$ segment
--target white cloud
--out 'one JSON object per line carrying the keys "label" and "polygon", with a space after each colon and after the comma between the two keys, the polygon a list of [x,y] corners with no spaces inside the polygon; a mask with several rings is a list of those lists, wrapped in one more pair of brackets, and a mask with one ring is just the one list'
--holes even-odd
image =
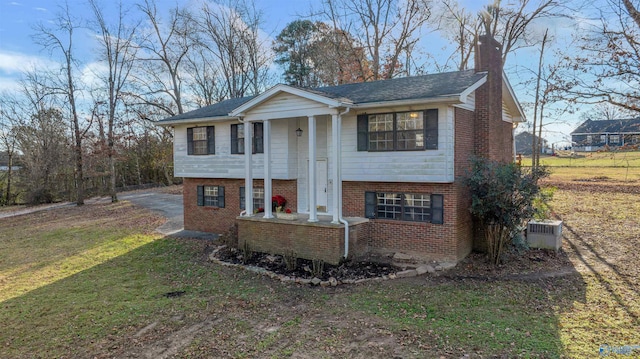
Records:
{"label": "white cloud", "polygon": [[45,8],[39,7],[35,7],[34,10],[42,12],[47,12],[49,11]]}
{"label": "white cloud", "polygon": [[14,52],[0,51],[0,76],[3,74],[15,74],[29,70],[33,68],[39,68],[43,67],[50,68],[56,65],[50,60],[37,56]]}
{"label": "white cloud", "polygon": [[14,6],[22,6],[22,4],[17,2],[10,2],[9,5]]}

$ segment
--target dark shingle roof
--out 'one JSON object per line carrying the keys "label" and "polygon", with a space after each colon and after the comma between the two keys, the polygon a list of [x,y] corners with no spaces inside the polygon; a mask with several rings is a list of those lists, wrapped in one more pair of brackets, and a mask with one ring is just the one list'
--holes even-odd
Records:
{"label": "dark shingle roof", "polygon": [[423,99],[459,94],[478,81],[486,75],[485,73],[477,73],[471,70],[443,73],[368,82],[318,88],[314,91],[332,98],[347,98],[355,104],[389,101]]}
{"label": "dark shingle roof", "polygon": [[[345,99],[350,101],[354,104],[362,104],[389,101],[396,101],[435,98],[451,95],[458,95],[487,75],[483,72],[477,73],[473,70],[459,71],[377,81],[316,88],[314,89],[303,88],[301,89],[333,99]],[[164,119],[158,122],[182,120],[227,116],[232,110],[251,100],[255,96],[227,100],[192,111]]]}
{"label": "dark shingle roof", "polygon": [[248,96],[246,97],[225,100],[215,104],[207,106],[191,111],[160,120],[159,122],[168,121],[183,120],[203,118],[218,117],[227,116],[234,109],[240,106],[256,96]]}
{"label": "dark shingle roof", "polygon": [[571,134],[588,133],[592,133],[596,134],[601,133],[636,132],[640,132],[640,118],[635,118],[631,119],[605,120],[587,120],[575,129]]}

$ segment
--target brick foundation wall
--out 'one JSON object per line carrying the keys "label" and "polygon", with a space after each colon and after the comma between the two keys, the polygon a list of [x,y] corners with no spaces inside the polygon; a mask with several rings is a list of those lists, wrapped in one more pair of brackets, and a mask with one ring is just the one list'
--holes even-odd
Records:
{"label": "brick foundation wall", "polygon": [[[237,217],[241,211],[240,206],[240,187],[244,187],[245,183],[244,179],[209,179],[185,178],[183,184],[184,218],[184,229],[214,233],[225,233],[235,222]],[[225,208],[201,206],[197,206],[197,185],[225,186]],[[273,191],[273,195],[283,195],[287,201],[286,208],[290,209],[294,212],[297,212],[297,184],[296,180],[272,180]],[[263,187],[263,180],[254,180],[254,187]],[[266,200],[266,205],[271,201]]]}
{"label": "brick foundation wall", "polygon": [[[339,264],[344,255],[344,226],[321,223],[299,223],[283,220],[266,220],[259,218],[238,218],[238,240],[240,249],[247,243],[251,250],[266,253],[285,255],[293,252],[297,258],[312,259],[320,259],[327,263],[335,265]],[[350,225],[350,257],[359,256],[360,244],[364,240],[359,236],[365,232],[359,231],[367,223]]]}
{"label": "brick foundation wall", "polygon": [[[385,219],[371,219],[367,225],[368,237],[367,244],[367,252],[385,255],[400,252],[419,258],[426,259],[457,261],[468,254],[466,248],[470,246],[471,241],[467,234],[459,230],[460,225],[457,212],[459,197],[456,184],[410,183],[359,182],[343,182],[343,212],[346,217],[363,217],[365,213],[365,191],[401,193],[417,193],[440,194],[444,195],[444,224],[436,224]],[[458,250],[459,243],[464,243],[464,249]],[[460,239],[459,235],[468,236]]]}

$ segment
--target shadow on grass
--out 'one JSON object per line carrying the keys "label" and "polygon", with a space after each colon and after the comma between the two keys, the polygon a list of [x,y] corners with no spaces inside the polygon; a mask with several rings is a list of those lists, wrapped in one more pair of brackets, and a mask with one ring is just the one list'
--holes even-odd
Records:
{"label": "shadow on grass", "polygon": [[[226,296],[241,296],[256,290],[227,279],[214,268],[194,264],[194,245],[181,245],[181,240],[166,238],[150,242],[102,263],[2,302],[0,321],[5,324],[0,334],[0,357],[8,358],[57,357],[92,357],[96,353],[115,352],[115,357],[121,355],[132,335],[150,323],[160,320],[161,324],[176,313],[185,313],[202,310],[202,299],[222,301]],[[166,294],[180,291],[185,294],[176,298]]]}
{"label": "shadow on grass", "polygon": [[[597,263],[591,261],[583,255],[579,249],[577,244],[572,241],[569,237],[563,234],[563,239],[570,245],[576,256],[589,270],[596,278],[601,286],[605,288],[609,294],[633,321],[636,325],[640,324],[638,314],[634,312],[632,308],[624,297],[619,293],[619,289],[615,288],[610,282],[596,267],[596,265],[603,265],[610,271],[615,274],[616,279],[624,284],[624,289],[634,293],[637,297],[639,293],[638,289],[627,279],[626,275],[620,272],[615,265],[611,263],[605,258],[588,242],[567,223],[563,223],[563,227],[578,241],[580,245],[584,248],[597,259]],[[562,220],[560,216],[556,214],[556,217]]]}
{"label": "shadow on grass", "polygon": [[429,334],[415,340],[440,348],[440,352],[459,357],[466,354],[477,356],[534,357],[555,358],[565,356],[565,347],[562,341],[559,315],[571,309],[575,302],[585,302],[585,283],[564,252],[559,252],[564,268],[560,271],[531,273],[523,275],[455,275],[456,271],[439,277],[428,278],[425,285],[399,282],[392,284],[393,290],[382,291],[378,288],[353,295],[353,307],[389,319],[409,332]]}

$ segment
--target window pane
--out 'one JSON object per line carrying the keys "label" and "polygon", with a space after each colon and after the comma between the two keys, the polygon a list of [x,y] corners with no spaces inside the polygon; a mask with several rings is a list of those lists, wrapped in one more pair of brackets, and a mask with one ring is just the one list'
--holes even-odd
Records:
{"label": "window pane", "polygon": [[401,212],[401,205],[402,203],[400,194],[391,193],[377,193],[377,218],[399,219]]}
{"label": "window pane", "polygon": [[431,213],[430,209],[431,205],[431,200],[430,195],[422,194],[405,194],[405,205],[404,209],[403,220],[412,221],[423,221],[427,222],[430,221]]}
{"label": "window pane", "polygon": [[193,128],[193,140],[195,141],[202,140],[206,141],[207,140],[207,136],[206,127],[196,127],[198,128]]}
{"label": "window pane", "polygon": [[206,139],[205,141],[200,140],[196,141],[194,139],[193,144],[193,153],[197,155],[206,154],[208,153],[208,148]]}
{"label": "window pane", "polygon": [[382,151],[393,150],[393,132],[376,132],[372,133],[369,133],[369,146],[370,150],[377,151]]}
{"label": "window pane", "polygon": [[423,112],[407,112],[405,113],[399,113],[396,115],[397,123],[397,131],[412,130],[418,130],[423,129],[424,124],[423,117]]}
{"label": "window pane", "polygon": [[207,196],[218,196],[218,187],[216,186],[205,186],[204,189],[204,195]]}
{"label": "window pane", "polygon": [[393,131],[393,114],[383,114],[379,115],[369,115],[369,132]]}
{"label": "window pane", "polygon": [[238,124],[237,129],[237,136],[238,140],[243,139],[244,139],[244,125],[242,124]]}
{"label": "window pane", "polygon": [[397,149],[401,150],[424,149],[424,134],[422,130],[418,131],[401,131],[397,132]]}

